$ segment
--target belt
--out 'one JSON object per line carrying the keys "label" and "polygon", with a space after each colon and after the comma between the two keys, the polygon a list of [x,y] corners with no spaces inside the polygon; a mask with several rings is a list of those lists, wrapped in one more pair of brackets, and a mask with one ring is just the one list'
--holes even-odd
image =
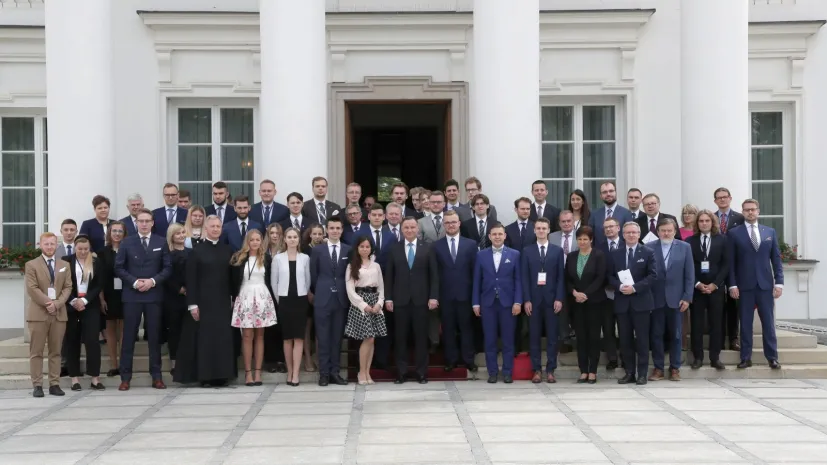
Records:
{"label": "belt", "polygon": [[358,292],[367,292],[374,293],[378,292],[378,287],[357,287],[354,289]]}

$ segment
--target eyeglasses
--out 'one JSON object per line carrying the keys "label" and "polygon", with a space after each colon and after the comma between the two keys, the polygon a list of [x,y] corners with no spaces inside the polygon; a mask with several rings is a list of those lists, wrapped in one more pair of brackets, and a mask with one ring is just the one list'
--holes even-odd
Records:
{"label": "eyeglasses", "polygon": [[164,193],[163,196],[167,198],[170,198],[178,196],[178,194],[177,193],[169,194]]}
{"label": "eyeglasses", "polygon": [[656,202],[646,202],[642,204],[646,207],[653,206],[655,206],[659,204]]}

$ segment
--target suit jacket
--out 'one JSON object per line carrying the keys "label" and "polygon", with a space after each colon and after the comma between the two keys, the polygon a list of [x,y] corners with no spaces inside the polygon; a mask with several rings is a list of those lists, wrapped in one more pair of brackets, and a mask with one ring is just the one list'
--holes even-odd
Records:
{"label": "suit jacket", "polygon": [[[361,222],[369,222],[369,218],[368,216],[369,212],[365,207],[360,207],[361,215]],[[339,217],[343,224],[348,224],[348,220],[346,208],[342,208],[340,211]]]}
{"label": "suit jacket", "polygon": [[[86,300],[86,311],[91,310],[100,311],[100,294],[103,289],[103,284],[108,274],[104,271],[102,261],[96,257],[93,257],[92,274],[87,285],[87,291],[85,296],[82,298]],[[78,294],[78,286],[77,275],[75,272],[75,267],[77,262],[77,258],[75,254],[63,257],[63,262],[69,265],[67,272],[70,272],[72,284],[72,291],[67,303],[71,302],[75,299],[80,298]]]}
{"label": "suit jacket", "polygon": [[407,256],[407,243],[404,239],[402,242],[391,244],[387,257],[384,272],[385,302],[393,302],[395,306],[403,306],[408,305],[425,306],[430,299],[438,300],[440,296],[440,286],[438,264],[433,249],[433,245],[417,241],[413,265],[409,268]]}
{"label": "suit jacket", "polygon": [[[267,274],[266,279],[274,295],[275,302],[278,302],[279,297],[289,296],[290,273],[289,260],[287,253],[278,253],[274,259],[268,259],[267,263],[271,269]],[[296,259],[296,274],[297,296],[306,296],[310,288],[311,283],[310,262],[310,257],[303,253],[298,253]]]}
{"label": "suit jacket", "polygon": [[[54,257],[55,260],[60,260],[65,256],[70,255],[72,255],[66,252],[68,252],[63,242],[61,241],[60,241],[56,249]],[[72,246],[72,251],[74,254],[74,246]]]}
{"label": "suit jacket", "polygon": [[426,215],[424,213],[416,211],[414,208],[407,204],[403,206],[402,217],[403,219],[408,216],[411,216],[418,220],[422,218]]}
{"label": "suit jacket", "polygon": [[270,217],[268,222],[264,217],[264,207],[262,202],[255,203],[251,208],[249,216],[252,219],[262,226],[262,233],[271,223],[276,223],[280,224],[285,220],[289,218],[290,214],[289,209],[284,205],[274,201],[271,206]]}
{"label": "suit jacket", "polygon": [[607,281],[607,273],[606,268],[607,264],[606,255],[599,249],[593,247],[580,277],[577,273],[577,264],[580,251],[571,252],[567,258],[566,265],[565,275],[567,294],[573,296],[573,291],[581,292],[586,294],[588,303],[599,303],[607,300],[605,289]]}
{"label": "suit jacket", "polygon": [[[562,248],[563,240],[563,231],[554,231],[549,236],[549,242]],[[574,251],[579,251],[579,247],[576,238],[576,231],[573,230],[570,234],[570,241],[569,250],[563,253],[570,253]]]}
{"label": "suit jacket", "polygon": [[372,246],[374,247],[374,252],[376,256],[376,261],[382,268],[382,263],[379,261],[383,250],[387,250],[387,245],[397,242],[394,234],[392,233],[387,225],[383,225],[380,229],[380,243],[378,248],[376,242],[374,235],[373,230],[369,223],[365,223],[356,234],[353,238],[354,241],[363,236],[369,238]]}
{"label": "suit jacket", "polygon": [[446,236],[436,241],[433,246],[438,265],[440,280],[440,302],[464,302],[469,303],[471,299],[473,275],[478,251],[476,243],[470,239],[460,236],[455,244],[456,252],[456,261],[452,257],[450,249],[450,239]]}
{"label": "suit jacket", "polygon": [[[654,284],[658,275],[658,265],[653,251],[639,243],[635,249],[632,262],[626,267],[627,253],[627,248],[619,248],[611,254],[612,260],[612,270],[608,277],[610,285],[616,290],[614,311],[619,314],[631,311],[640,312],[648,312],[654,309],[654,300],[651,288]],[[627,268],[630,272],[635,283],[633,286],[636,292],[630,295],[626,295],[619,291],[621,284],[618,277],[618,272]]]}
{"label": "suit jacket", "polygon": [[[244,237],[241,236],[241,230],[236,218],[232,222],[228,222],[224,224],[220,240],[221,242],[229,245],[234,253],[242,248],[244,241]],[[262,231],[263,229],[261,225],[248,217],[247,220],[247,232],[255,229]]]}
{"label": "suit jacket", "polygon": [[512,223],[505,228],[506,235],[505,244],[508,247],[522,252],[525,247],[536,243],[536,236],[534,232],[534,222],[529,220],[526,221],[525,229],[521,237],[520,233],[519,220]]}
{"label": "suit jacket", "polygon": [[[233,205],[226,201],[225,206],[224,217],[223,222],[225,223],[233,221],[237,218]],[[206,216],[217,215],[215,205],[211,203],[211,204],[205,207],[205,212]]]}
{"label": "suit jacket", "polygon": [[124,222],[126,234],[125,237],[134,236],[138,234],[135,224],[131,215],[129,215],[120,219],[123,224]]}
{"label": "suit jacket", "polygon": [[657,240],[645,245],[654,252],[657,261],[658,275],[657,279],[652,287],[655,308],[661,308],[668,307],[674,309],[679,308],[681,299],[690,303],[694,295],[695,271],[691,247],[683,241],[674,240],[668,253],[669,261],[666,265],[661,240]]}
{"label": "suit jacket", "polygon": [[[311,218],[304,215],[303,214],[301,218],[300,229],[301,233],[303,234],[305,230],[313,224],[318,221],[313,219],[316,217]],[[286,229],[293,227],[292,218],[289,214],[286,218],[280,221],[279,223],[283,231],[286,231]]]}
{"label": "suit jacket", "polygon": [[[640,227],[641,232],[640,235],[640,243],[642,244],[644,238],[648,235],[649,231],[649,218],[647,214],[643,213],[643,214],[638,216],[638,217],[635,221]],[[658,220],[654,223],[657,228],[657,222],[662,218],[670,218],[675,221],[679,228],[681,223],[677,222],[677,218],[672,215],[660,212],[658,216]],[[675,240],[681,240],[680,235],[678,231],[676,231]],[[622,230],[621,233],[622,236]]]}
{"label": "suit jacket", "polygon": [[480,238],[479,231],[478,220],[476,216],[472,217],[472,218],[461,223],[460,232],[462,236],[475,241],[478,245],[478,249],[484,249],[490,247],[491,243],[488,237],[491,228],[495,223],[491,217],[487,217],[485,228],[485,236]]}
{"label": "suit jacket", "polygon": [[[487,215],[493,223],[497,222],[497,211],[495,206],[490,204]],[[461,205],[471,212],[471,214],[468,218],[475,216],[474,211],[469,202]]]}
{"label": "suit jacket", "polygon": [[[725,284],[729,274],[730,266],[730,255],[729,246],[726,236],[720,234],[710,235],[710,240],[707,246],[707,254],[704,254],[702,250],[701,233],[688,237],[686,242],[690,245],[692,251],[695,270],[695,281],[705,284],[715,284],[718,288],[718,292],[724,292],[726,288]],[[709,270],[705,274],[701,269],[701,262],[706,261],[709,263]]]}
{"label": "suit jacket", "polygon": [[[85,235],[89,237],[92,251],[97,253],[99,251],[105,246],[105,235],[103,226],[94,218],[83,221],[79,231],[79,235]],[[111,220],[107,220],[107,225],[111,223]]]}
{"label": "suit jacket", "polygon": [[352,224],[346,223],[343,226],[343,230],[341,238],[341,241],[348,245],[353,246],[355,243],[355,241],[359,236],[364,235],[364,230],[370,228],[370,224],[366,222],[362,222],[359,226],[359,230],[354,232]]}
{"label": "suit jacket", "polygon": [[[440,229],[437,233],[434,221],[433,216],[426,216],[418,220],[419,229],[418,240],[427,243],[434,243],[446,236],[445,227],[440,223]],[[441,216],[441,222],[445,218]]]}
{"label": "suit jacket", "polygon": [[740,291],[767,290],[772,290],[775,284],[784,285],[783,270],[779,246],[775,229],[758,224],[760,239],[759,248],[756,252],[750,238],[749,225],[745,224],[730,230],[727,234],[730,244],[730,275],[728,285],[732,287],[738,287]]}
{"label": "suit jacket", "polygon": [[[548,202],[547,201],[543,210],[543,217],[547,218],[551,223],[551,232],[560,230],[559,221],[559,215],[561,210]],[[537,214],[537,207],[536,202],[532,202],[531,207],[531,211],[529,217],[530,221],[536,221],[538,217]]]}
{"label": "suit jacket", "polygon": [[499,295],[500,304],[507,307],[523,303],[523,288],[521,274],[520,252],[504,246],[499,268],[495,268],[493,256],[493,250],[489,247],[478,252],[474,273],[472,295],[472,306],[491,307]]}
{"label": "suit jacket", "polygon": [[[163,283],[170,276],[171,270],[170,254],[166,240],[157,235],[151,233],[146,251],[142,246],[141,239],[138,235],[125,238],[120,245],[115,262],[115,273],[123,282],[122,299],[123,303],[155,303],[160,304],[164,300]],[[155,280],[155,286],[146,292],[141,292],[132,287],[138,279],[151,279]]]}
{"label": "suit jacket", "polygon": [[[167,220],[167,213],[166,211],[167,207],[163,206],[152,211],[153,217],[153,227],[152,232],[166,239],[166,234],[169,227],[169,224]],[[175,222],[183,225],[186,221],[188,211],[185,209],[176,207],[176,213]]]}
{"label": "suit jacket", "polygon": [[[588,225],[594,229],[594,240],[595,244],[606,240],[606,238],[603,227],[606,216],[607,208],[604,204],[604,206],[592,212],[588,222]],[[626,208],[618,204],[616,204],[611,216],[620,222],[621,231],[624,224],[627,222],[635,221],[631,212]]]}
{"label": "suit jacket", "polygon": [[328,247],[328,243],[324,242],[313,248],[310,258],[311,290],[314,294],[314,305],[319,308],[337,304],[344,310],[349,304],[346,288],[346,269],[349,262],[350,246],[340,241],[337,253],[337,262],[334,268]]}
{"label": "suit jacket", "polygon": [[[546,252],[545,261],[541,261],[539,246],[535,243],[526,246],[521,253],[521,270],[523,297],[526,301],[530,301],[534,305],[540,305],[544,303],[550,307],[556,301],[565,302],[566,297],[563,258],[563,252],[561,248],[549,242]],[[546,284],[542,286],[538,285],[538,275],[541,271],[546,273]]]}
{"label": "suit jacket", "polygon": [[[739,226],[744,225],[745,221],[744,217],[741,213],[734,210],[730,209],[727,218],[726,232]],[[718,219],[720,224],[721,216],[720,211],[716,211],[715,214]]]}
{"label": "suit jacket", "polygon": [[[234,300],[239,294],[242,286],[243,286],[245,274],[251,271],[248,263],[246,260],[238,265],[231,266],[231,277],[232,281],[231,292]],[[264,282],[272,298],[277,301],[274,290],[271,286],[271,272],[273,260],[270,255],[265,253],[263,266],[264,268]]]}
{"label": "suit jacket", "polygon": [[[303,217],[307,217],[311,219],[313,223],[318,223],[326,226],[326,220],[323,222],[319,220],[315,199],[311,199],[304,202],[302,213]],[[337,204],[328,200],[325,200],[325,208],[326,218],[330,218],[332,216],[336,216],[340,215],[341,207]],[[344,289],[340,292],[344,292]],[[344,223],[347,224],[346,220]]]}
{"label": "suit jacket", "polygon": [[[614,298],[614,292],[611,285],[609,282],[609,276],[613,271],[613,266],[614,254],[612,254],[609,247],[608,237],[601,242],[594,241],[593,248],[599,249],[604,255],[606,262],[606,275],[607,277],[606,282],[607,288],[611,290],[609,298],[613,300]],[[616,240],[616,249],[625,249],[626,245],[625,241],[620,234]]]}
{"label": "suit jacket", "polygon": [[[456,207],[452,208],[452,210],[456,211],[459,217],[460,222],[464,222],[474,216],[473,212],[467,204],[458,203]],[[443,211],[445,212],[449,210],[448,206],[446,201],[446,205]]]}
{"label": "suit jacket", "polygon": [[[48,290],[52,285],[47,263],[42,255],[27,262],[24,267],[26,291],[29,299],[26,309],[26,321],[33,322],[47,321],[49,314],[45,307],[50,300],[48,296]],[[57,321],[68,321],[66,310],[66,304],[72,292],[72,282],[70,268],[66,263],[54,258],[53,264],[55,277],[53,286],[56,294],[55,304]]]}

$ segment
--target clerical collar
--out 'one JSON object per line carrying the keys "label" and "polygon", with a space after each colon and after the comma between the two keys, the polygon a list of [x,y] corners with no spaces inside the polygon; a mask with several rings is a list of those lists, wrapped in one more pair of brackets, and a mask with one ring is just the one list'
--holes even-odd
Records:
{"label": "clerical collar", "polygon": [[215,239],[215,240],[207,238],[208,239],[204,239],[216,246],[219,241],[219,239]]}

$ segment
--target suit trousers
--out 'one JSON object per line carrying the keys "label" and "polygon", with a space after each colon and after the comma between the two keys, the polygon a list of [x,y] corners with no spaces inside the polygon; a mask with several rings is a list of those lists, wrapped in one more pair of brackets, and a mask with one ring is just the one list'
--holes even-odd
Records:
{"label": "suit trousers", "polygon": [[558,314],[554,312],[553,305],[544,302],[537,305],[532,305],[532,314],[528,316],[529,324],[529,353],[533,371],[541,371],[542,367],[542,361],[541,342],[544,328],[546,336],[546,352],[547,356],[546,371],[552,373],[557,367],[558,330],[559,320]]}
{"label": "suit trousers", "polygon": [[144,303],[124,302],[124,322],[123,341],[121,350],[120,371],[122,381],[131,381],[133,370],[133,361],[134,349],[141,323],[142,316],[146,323],[148,335],[147,337],[149,350],[149,367],[151,376],[153,380],[161,379],[161,344],[162,316],[161,303]]}
{"label": "suit trousers", "polygon": [[558,328],[559,337],[560,341],[570,342],[571,337],[571,324],[572,316],[570,310],[573,304],[573,299],[568,296],[563,301],[563,307],[558,316],[559,323]]}
{"label": "suit trousers", "polygon": [[30,373],[33,386],[42,386],[43,376],[43,358],[44,348],[48,343],[48,366],[49,386],[59,385],[61,366],[61,354],[66,326],[66,322],[58,321],[56,316],[48,315],[45,321],[29,321],[30,341],[29,345],[30,361]]}
{"label": "suit trousers", "polygon": [[575,335],[576,335],[578,364],[581,374],[596,373],[599,361],[601,340],[600,336],[603,317],[602,312],[605,306],[604,302],[592,303],[587,301],[583,303],[575,303],[572,307],[574,311]]}
{"label": "suit trousers", "polygon": [[741,315],[740,319],[741,329],[740,333],[741,341],[741,347],[740,356],[741,360],[751,360],[753,345],[753,329],[754,313],[756,306],[762,329],[763,352],[767,360],[778,360],[777,341],[774,323],[774,299],[771,290],[762,290],[757,289],[749,291],[740,291],[740,309]]}
{"label": "suit trousers", "polygon": [[725,299],[721,318],[721,322],[724,332],[722,332],[722,344],[727,341],[731,342],[737,339],[739,335],[739,311],[740,303],[738,299],[734,299],[725,294]]}
{"label": "suit trousers", "polygon": [[342,306],[335,295],[325,306],[314,306],[314,317],[318,345],[319,375],[340,375],[340,364],[342,340],[344,332],[347,308]]}
{"label": "suit trousers", "polygon": [[391,349],[395,336],[395,317],[393,313],[383,310],[383,313],[387,330],[387,336],[378,338],[375,339],[375,351],[373,359],[373,363],[376,368],[389,369],[389,361],[391,353]]}
{"label": "suit trousers", "polygon": [[630,309],[624,313],[618,313],[617,316],[621,353],[627,374],[635,376],[637,368],[637,376],[646,376],[648,371],[649,357],[650,323],[650,311],[637,311]]}
{"label": "suit trousers", "polygon": [[428,344],[428,310],[427,305],[407,304],[409,305],[394,306],[394,318],[395,324],[394,345],[398,376],[405,376],[408,370],[408,337],[409,331],[413,331],[416,371],[419,376],[426,376],[429,361]]}
{"label": "suit trousers", "polygon": [[617,320],[614,311],[614,300],[609,299],[604,302],[601,312],[602,312],[602,318],[601,327],[602,325],[603,348],[609,361],[617,362],[618,358],[618,341],[616,331]]}
{"label": "suit trousers", "polygon": [[81,344],[85,345],[86,353],[86,374],[92,377],[100,376],[101,356],[101,346],[98,338],[101,315],[99,309],[93,308],[79,312],[69,305],[67,311],[68,321],[66,327],[65,338],[67,342],[67,369],[70,377],[78,377],[82,375],[80,364]]}
{"label": "suit trousers", "polygon": [[722,314],[724,305],[724,292],[719,290],[711,294],[705,294],[695,289],[690,315],[691,329],[691,348],[695,361],[704,362],[704,355],[703,338],[706,326],[709,325],[709,358],[710,362],[718,361],[724,343]]}
{"label": "suit trousers", "polygon": [[[435,345],[439,344],[440,338],[440,327],[442,319],[440,313],[440,309],[436,309],[428,312],[428,337],[430,344]],[[442,331],[446,330],[443,326]]]}
{"label": "suit trousers", "polygon": [[670,364],[670,369],[680,369],[681,365],[682,349],[682,325],[683,315],[679,309],[667,307],[654,310],[651,314],[651,321],[650,325],[651,337],[651,348],[654,368],[664,370],[665,366],[665,340],[669,343]]}
{"label": "suit trousers", "polygon": [[[442,317],[442,327],[444,342],[445,364],[455,364],[462,360],[466,365],[474,363],[474,347],[472,323],[473,311],[470,302],[446,301],[440,303]],[[460,343],[459,348],[457,342],[457,331],[459,334],[459,339]]]}
{"label": "suit trousers", "polygon": [[497,342],[499,337],[502,343],[503,375],[511,375],[513,371],[514,359],[514,340],[513,336],[516,317],[512,313],[512,308],[503,305],[496,299],[492,306],[481,307],[481,317],[483,326],[485,353],[486,364],[489,376],[496,376],[498,372],[498,362],[497,358],[498,350]]}

